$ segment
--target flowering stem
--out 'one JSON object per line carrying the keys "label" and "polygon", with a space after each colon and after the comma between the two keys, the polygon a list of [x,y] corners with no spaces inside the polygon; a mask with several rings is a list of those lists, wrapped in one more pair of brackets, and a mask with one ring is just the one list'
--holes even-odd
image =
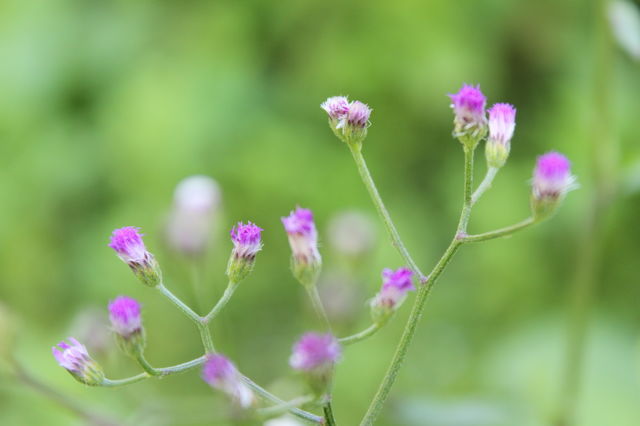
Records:
{"label": "flowering stem", "polygon": [[105,378],[100,385],[104,387],[114,387],[126,385],[135,383],[146,379],[151,376],[145,372],[128,378],[122,379],[117,379],[113,380]]}
{"label": "flowering stem", "polygon": [[152,376],[158,376],[162,374],[162,373],[150,365],[144,356],[142,352],[138,352],[136,355],[135,359],[145,372]]}
{"label": "flowering stem", "polygon": [[306,289],[313,306],[317,314],[325,324],[329,330],[331,326],[327,315],[323,305],[322,301],[318,292],[316,284],[315,283],[311,285],[306,285],[304,286]]}
{"label": "flowering stem", "polygon": [[489,167],[485,176],[483,180],[473,194],[471,198],[471,204],[474,205],[484,193],[487,190],[491,187],[493,181],[499,170],[498,168],[494,167]]}
{"label": "flowering stem", "polygon": [[530,217],[516,224],[507,227],[492,231],[480,234],[472,235],[468,235],[461,238],[461,241],[465,243],[471,243],[487,241],[488,240],[508,236],[518,231],[528,227],[539,222],[534,217]]}
{"label": "flowering stem", "polygon": [[[281,405],[286,404],[286,402],[272,394],[244,375],[240,374],[242,381],[250,387],[259,395],[263,398],[267,400],[275,403]],[[292,408],[288,410],[292,415],[312,423],[323,425],[325,420],[321,417],[298,408]]]}
{"label": "flowering stem", "polygon": [[404,361],[410,344],[414,336],[427,299],[433,287],[463,241],[458,238],[459,233],[465,234],[472,206],[471,199],[473,164],[473,150],[465,146],[464,150],[465,156],[464,202],[456,234],[443,255],[439,260],[424,283],[419,289],[411,312],[393,358],[383,380],[362,421],[361,426],[371,426],[379,414]]}
{"label": "flowering stem", "polygon": [[329,400],[327,400],[323,406],[324,417],[325,419],[325,424],[328,426],[336,426],[336,422],[333,413],[331,402],[330,398]]}
{"label": "flowering stem", "polygon": [[396,228],[382,200],[369,171],[364,158],[361,152],[362,144],[350,143],[348,144],[362,180],[366,187],[391,239],[392,243],[396,248],[407,264],[416,274],[420,282],[425,282],[427,278],[421,271],[414,261],[404,245]]}
{"label": "flowering stem", "polygon": [[203,323],[208,323],[216,317],[219,313],[226,305],[229,301],[234,293],[237,287],[237,283],[232,282],[230,281],[227,286],[222,296],[216,304],[212,309],[202,320]]}
{"label": "flowering stem", "polygon": [[165,287],[163,283],[160,283],[156,288],[179,309],[189,318],[196,324],[201,324],[201,317],[197,314],[169,290]]}
{"label": "flowering stem", "polygon": [[349,345],[364,340],[373,335],[379,330],[381,329],[384,324],[379,323],[375,323],[370,326],[364,330],[358,333],[339,339],[339,342],[343,345]]}
{"label": "flowering stem", "polygon": [[198,323],[198,327],[201,337],[202,342],[205,349],[206,353],[215,353],[215,350],[211,336],[208,326],[208,324],[204,322]]}
{"label": "flowering stem", "polygon": [[315,400],[315,396],[311,395],[307,395],[298,397],[286,402],[270,407],[257,410],[260,418],[265,419],[273,417],[284,413]]}

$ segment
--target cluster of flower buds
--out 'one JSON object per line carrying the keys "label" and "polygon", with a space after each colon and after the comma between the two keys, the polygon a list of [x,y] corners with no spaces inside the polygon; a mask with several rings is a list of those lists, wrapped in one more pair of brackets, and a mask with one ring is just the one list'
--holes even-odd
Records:
{"label": "cluster of flower buds", "polygon": [[406,298],[409,291],[416,290],[412,280],[413,272],[407,268],[402,267],[394,271],[386,267],[382,272],[383,283],[381,289],[377,295],[371,300],[370,305],[372,320],[377,324],[384,324],[402,304]]}
{"label": "cluster of flower buds", "polygon": [[218,183],[210,177],[201,175],[194,175],[186,178],[179,183],[175,189],[173,205],[168,221],[166,231],[167,239],[171,248],[178,252],[191,257],[202,255],[207,249],[220,207],[221,201],[221,193]]}
{"label": "cluster of flower buds", "polygon": [[63,341],[52,348],[53,355],[59,365],[67,370],[76,380],[87,385],[94,386],[99,385],[104,382],[105,377],[101,368],[89,355],[85,346],[73,338],[69,338],[67,342]]}
{"label": "cluster of flower buds", "polygon": [[134,299],[126,296],[118,296],[108,305],[109,317],[118,345],[124,352],[130,356],[135,357],[143,352],[145,345],[145,335],[142,323],[140,304]]}
{"label": "cluster of flower buds", "polygon": [[345,142],[351,144],[360,144],[366,136],[369,123],[369,119],[372,111],[369,106],[359,101],[349,101],[347,97],[341,96],[335,96],[329,98],[321,104],[321,108],[327,112],[330,126],[336,136]]}
{"label": "cluster of flower buds", "polygon": [[221,391],[227,394],[235,404],[244,409],[251,407],[256,400],[250,388],[242,381],[242,377],[233,363],[227,358],[220,354],[213,354],[208,356],[202,370],[202,379],[213,388]]}
{"label": "cluster of flower buds", "polygon": [[533,175],[532,184],[531,206],[534,217],[538,219],[542,219],[547,217],[553,213],[568,191],[576,188],[576,178],[571,173],[571,165],[569,160],[563,155],[557,152],[549,152],[539,157],[536,164]]}
{"label": "cluster of flower buds", "polygon": [[320,334],[312,332],[308,332],[301,337],[295,344],[289,362],[292,368],[303,373],[307,379],[312,390],[318,395],[322,395],[330,385],[335,363],[339,360],[341,353],[341,348],[337,339],[331,334]]}
{"label": "cluster of flower buds", "polygon": [[322,260],[318,250],[318,237],[316,228],[311,210],[298,207],[288,216],[281,219],[288,237],[292,252],[291,267],[294,277],[301,283],[306,286],[315,285],[322,265]]}
{"label": "cluster of flower buds", "polygon": [[160,267],[152,254],[147,251],[138,228],[127,226],[113,231],[110,242],[109,247],[115,250],[120,259],[126,262],[143,284],[154,287],[161,283],[162,279]]}
{"label": "cluster of flower buds", "polygon": [[238,283],[244,279],[253,269],[255,262],[256,254],[262,249],[261,235],[262,229],[250,222],[246,224],[239,222],[230,232],[232,241],[234,245],[227,267],[227,275],[231,283]]}

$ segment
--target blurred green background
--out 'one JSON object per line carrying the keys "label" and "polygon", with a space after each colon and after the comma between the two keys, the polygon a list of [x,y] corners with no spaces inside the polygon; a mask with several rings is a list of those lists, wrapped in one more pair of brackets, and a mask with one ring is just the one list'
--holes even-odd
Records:
{"label": "blurred green background", "polygon": [[[156,292],[141,285],[106,245],[113,228],[135,224],[145,231],[147,247],[160,259],[168,287],[201,312],[213,304],[226,285],[224,268],[231,245],[226,232],[237,220],[252,220],[264,228],[264,246],[255,269],[212,328],[216,345],[248,375],[286,399],[303,391],[287,362],[292,344],[302,332],[319,327],[301,286],[289,275],[289,247],[279,219],[298,204],[315,211],[325,263],[321,287],[339,335],[355,333],[369,324],[366,302],[379,288],[381,268],[403,265],[387,239],[346,147],[332,135],[319,104],[328,96],[344,94],[368,103],[374,110],[364,152],[380,190],[408,247],[426,271],[435,263],[453,234],[461,202],[463,150],[451,136],[452,118],[447,95],[465,83],[479,83],[491,102],[512,102],[519,110],[510,160],[472,216],[470,232],[483,232],[519,221],[528,215],[528,182],[536,155],[555,148],[571,157],[580,185],[552,220],[513,237],[462,248],[436,287],[409,356],[378,424],[451,426],[548,425],[559,399],[572,282],[588,279],[596,284],[577,420],[579,425],[640,425],[640,283],[639,272],[640,146],[637,142],[640,83],[637,58],[618,46],[596,3],[576,0],[489,1],[411,0],[353,2],[335,1],[190,1],[2,0],[0,6],[0,302],[4,308],[0,332],[17,331],[17,342],[0,338],[1,351],[11,350],[33,375],[87,409],[129,425],[226,425],[226,399],[201,381],[196,371],[116,389],[88,388],[77,384],[52,358],[49,347],[71,334],[84,341],[111,378],[137,374],[137,365],[118,352],[108,333],[106,304],[119,293],[143,301],[150,362],[161,367],[192,359],[202,352],[196,329]],[[163,232],[177,182],[193,174],[211,175],[222,187],[222,204],[211,249],[198,261],[200,288],[191,282],[195,262],[168,249]],[[335,412],[341,426],[357,424],[382,378],[407,317],[412,297],[394,320],[374,338],[346,349],[335,380]],[[80,425],[84,420],[11,375],[5,365],[0,381],[0,425]],[[371,218],[374,246],[355,261],[340,252],[329,231],[336,214],[354,209]],[[485,169],[479,149],[477,180]],[[584,245],[595,255],[585,260]]]}

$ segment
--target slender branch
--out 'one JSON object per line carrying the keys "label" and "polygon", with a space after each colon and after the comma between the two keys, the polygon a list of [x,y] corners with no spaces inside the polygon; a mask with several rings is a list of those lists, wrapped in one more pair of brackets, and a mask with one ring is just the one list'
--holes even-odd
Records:
{"label": "slender branch", "polygon": [[458,249],[464,243],[457,236],[465,233],[471,210],[471,196],[473,176],[473,150],[465,148],[464,202],[456,234],[443,255],[433,269],[424,285],[419,288],[417,296],[396,351],[382,382],[367,411],[360,426],[371,426],[378,416],[403,364],[411,342],[414,336],[426,302],[430,293],[438,279]]}
{"label": "slender branch", "polygon": [[173,303],[182,312],[196,324],[201,324],[201,317],[196,313],[169,290],[161,283],[156,287],[160,292],[163,295]]}
{"label": "slender branch", "polygon": [[138,352],[135,357],[136,360],[145,372],[152,376],[158,376],[162,374],[160,371],[151,366],[144,356],[143,352]]}
{"label": "slender branch", "polygon": [[204,348],[206,353],[210,354],[211,353],[215,353],[215,348],[212,339],[208,324],[204,322],[197,323],[198,328]]}
{"label": "slender branch", "polygon": [[[241,374],[240,376],[243,382],[253,389],[254,391],[264,399],[275,403],[281,405],[286,403],[285,401],[272,394],[253,381],[249,378]],[[292,408],[288,411],[293,415],[309,422],[322,425],[324,424],[324,419],[321,417],[298,408]]]}
{"label": "slender branch", "polygon": [[237,283],[229,282],[222,296],[216,304],[212,309],[202,320],[204,323],[208,323],[216,317],[219,313],[226,305],[229,301],[234,293],[237,287]]}
{"label": "slender branch", "polygon": [[507,227],[492,231],[480,234],[472,235],[468,235],[460,238],[462,242],[466,243],[470,243],[481,242],[493,239],[498,238],[509,236],[514,233],[530,226],[538,222],[535,218],[530,217],[516,224]]}
{"label": "slender branch", "polygon": [[168,367],[160,368],[156,368],[150,365],[150,364],[146,359],[143,354],[139,354],[136,359],[141,366],[149,375],[154,376],[164,376],[187,371],[195,368],[203,364],[206,359],[206,354],[193,360],[183,363]]}
{"label": "slender branch", "polygon": [[397,230],[382,200],[367,166],[364,158],[361,152],[361,144],[348,144],[362,180],[365,185],[378,212],[388,232],[392,242],[409,267],[415,272],[420,282],[425,282],[427,278],[416,264],[403,243]]}
{"label": "slender branch", "polygon": [[328,399],[323,406],[323,411],[326,423],[327,426],[336,426],[336,421],[334,417],[332,407],[331,401],[332,400]]}
{"label": "slender branch", "polygon": [[315,396],[311,395],[307,395],[303,396],[300,396],[282,404],[277,405],[257,410],[258,416],[263,419],[274,417],[289,411],[294,408],[304,405],[315,400]]}
{"label": "slender branch", "polygon": [[345,337],[339,339],[339,342],[343,345],[348,345],[359,342],[366,339],[374,334],[381,329],[384,324],[379,323],[375,323],[370,326],[364,330],[355,334]]}
{"label": "slender branch", "polygon": [[308,295],[312,303],[314,309],[317,314],[320,318],[326,325],[327,329],[331,330],[331,326],[323,304],[319,294],[316,287],[315,283],[312,285],[305,285]]}
{"label": "slender branch", "polygon": [[493,181],[499,170],[498,168],[494,167],[489,167],[485,176],[483,180],[473,194],[471,198],[471,204],[474,205],[484,193],[487,190],[491,187]]}
{"label": "slender branch", "polygon": [[151,377],[148,373],[144,372],[135,376],[123,379],[109,379],[105,378],[99,386],[106,387],[116,387],[136,383]]}

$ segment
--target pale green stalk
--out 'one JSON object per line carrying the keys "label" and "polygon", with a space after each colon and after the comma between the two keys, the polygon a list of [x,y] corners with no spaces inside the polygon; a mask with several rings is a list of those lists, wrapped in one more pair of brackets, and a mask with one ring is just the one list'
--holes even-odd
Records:
{"label": "pale green stalk", "polygon": [[473,194],[471,198],[471,204],[474,205],[479,199],[491,186],[493,181],[499,170],[498,168],[494,167],[488,167],[487,172],[483,180]]}
{"label": "pale green stalk", "polygon": [[373,335],[382,328],[383,324],[379,323],[375,323],[370,326],[364,330],[358,333],[345,337],[339,339],[339,342],[343,345],[348,345],[359,342],[368,338]]}
{"label": "pale green stalk", "polygon": [[202,320],[204,323],[208,323],[214,319],[227,304],[233,295],[238,284],[230,281],[227,286],[222,296],[216,304],[212,309]]}

